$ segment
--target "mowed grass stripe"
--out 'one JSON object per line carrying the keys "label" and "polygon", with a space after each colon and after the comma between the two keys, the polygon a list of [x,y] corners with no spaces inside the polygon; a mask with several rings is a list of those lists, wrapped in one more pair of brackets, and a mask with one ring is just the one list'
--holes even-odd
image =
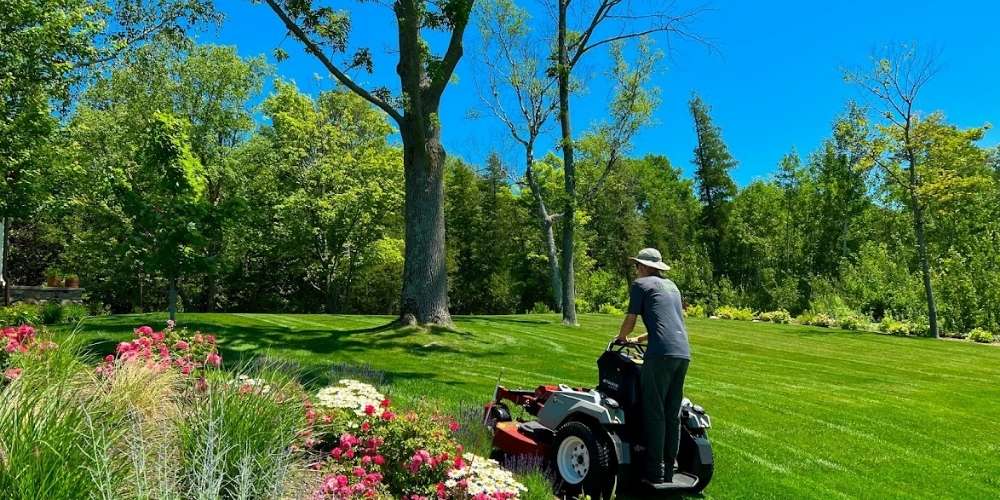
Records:
{"label": "mowed grass stripe", "polygon": [[[900,338],[819,328],[692,318],[688,323],[694,356],[686,393],[711,412],[715,427],[710,433],[717,450],[718,473],[706,493],[706,498],[911,498],[916,497],[999,498],[1000,448],[995,437],[1000,434],[1000,349],[953,342]],[[320,373],[317,383],[333,361],[367,363],[387,373],[393,395],[431,398],[448,410],[477,406],[488,399],[501,368],[505,385],[531,387],[544,382],[591,386],[597,381],[595,361],[620,324],[620,318],[601,315],[582,315],[580,328],[562,326],[557,315],[456,317],[456,331],[417,331],[384,327],[392,318],[329,315],[195,314],[180,316],[180,323],[219,333],[226,360],[264,354],[293,360]],[[162,323],[162,314],[104,318],[89,321],[85,332],[100,340],[127,338],[132,327],[142,323]]]}

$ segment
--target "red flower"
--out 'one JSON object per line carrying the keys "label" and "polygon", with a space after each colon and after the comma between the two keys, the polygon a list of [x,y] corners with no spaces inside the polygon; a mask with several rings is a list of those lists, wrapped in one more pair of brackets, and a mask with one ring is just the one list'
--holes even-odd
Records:
{"label": "red flower", "polygon": [[189,348],[189,344],[185,341],[184,340],[180,340],[175,344],[175,348],[179,350],[186,350]]}
{"label": "red flower", "polygon": [[151,327],[147,326],[143,325],[145,326],[140,326],[139,328],[135,329],[135,333],[141,336],[150,335],[154,332],[153,331]]}
{"label": "red flower", "polygon": [[373,405],[369,404],[365,406],[364,410],[365,414],[370,416],[374,414],[376,409]]}
{"label": "red flower", "polygon": [[374,459],[375,464],[380,466],[385,464],[385,460],[383,456],[381,455],[375,455]]}
{"label": "red flower", "polygon": [[4,373],[5,378],[12,381],[17,379],[21,376],[22,370],[21,368],[8,368]]}
{"label": "red flower", "polygon": [[457,432],[460,428],[460,426],[456,421],[452,420],[449,424],[449,428],[451,432]]}
{"label": "red flower", "polygon": [[381,418],[386,421],[391,421],[395,418],[395,414],[389,410],[387,409],[382,413]]}
{"label": "red flower", "polygon": [[388,408],[390,405],[390,401],[387,397],[386,399],[382,400],[380,404],[381,407],[384,408]]}
{"label": "red flower", "polygon": [[361,426],[361,430],[364,432],[366,432],[370,431],[371,427],[370,423],[366,421],[364,422],[363,422]]}

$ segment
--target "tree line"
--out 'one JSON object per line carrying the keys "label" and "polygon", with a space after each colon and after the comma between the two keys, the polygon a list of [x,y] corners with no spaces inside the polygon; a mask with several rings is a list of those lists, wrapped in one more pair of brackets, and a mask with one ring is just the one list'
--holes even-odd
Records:
{"label": "tree line", "polygon": [[[739,161],[730,154],[708,104],[695,94],[689,104],[696,144],[689,159],[631,155],[630,142],[658,104],[652,35],[692,37],[684,22],[698,12],[649,13],[650,26],[623,24],[622,1],[596,1],[582,28],[569,27],[562,0],[550,31],[533,23],[516,4],[499,0],[482,3],[474,16],[483,41],[474,64],[483,64],[483,107],[524,148],[521,163],[495,153],[481,166],[444,154],[436,108],[462,53],[462,33],[470,23],[474,2],[445,2],[436,11],[400,1],[394,10],[401,39],[398,91],[360,88],[331,55],[348,55],[349,68],[370,68],[374,61],[364,48],[349,53],[343,41],[351,28],[339,14],[305,2],[266,1],[302,46],[328,69],[340,86],[312,97],[280,77],[259,105],[255,105],[273,71],[263,58],[241,58],[232,47],[199,45],[182,36],[195,19],[213,14],[196,2],[178,2],[168,30],[125,31],[142,34],[109,46],[93,30],[70,58],[78,63],[59,76],[27,65],[45,99],[6,101],[5,119],[36,120],[0,147],[18,162],[6,162],[4,218],[8,257],[4,275],[18,283],[39,283],[48,267],[80,274],[93,299],[115,312],[155,309],[385,313],[422,323],[447,322],[450,313],[507,313],[553,309],[575,324],[577,311],[618,311],[624,307],[631,269],[626,258],[644,245],[660,248],[688,302],[712,309],[723,305],[906,318],[926,323],[929,333],[1000,327],[1000,258],[997,253],[1000,153],[977,145],[987,128],[962,129],[948,123],[943,113],[921,113],[919,92],[934,74],[933,58],[907,47],[890,51],[846,77],[874,97],[867,104],[847,103],[819,148],[805,155],[791,151],[768,177],[739,188],[730,176]],[[580,87],[571,70],[586,54],[607,48],[614,91],[604,122],[574,136],[569,96]],[[440,58],[421,46],[424,31],[446,31],[449,40]],[[558,127],[558,148],[539,154],[536,142],[552,125]],[[26,47],[67,57],[64,46],[17,39]],[[82,0],[53,0],[53,8],[94,6]],[[678,165],[691,161],[694,176],[686,179]],[[60,97],[69,104],[57,115],[51,107]],[[53,26],[57,33],[80,34],[66,26]],[[554,54],[537,40],[555,40]]]}

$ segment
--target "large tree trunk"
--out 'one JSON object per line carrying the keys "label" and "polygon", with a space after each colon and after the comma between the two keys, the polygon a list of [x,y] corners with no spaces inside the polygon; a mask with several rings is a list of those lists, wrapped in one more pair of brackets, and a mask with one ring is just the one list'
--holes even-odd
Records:
{"label": "large tree trunk", "polygon": [[0,218],[0,247],[0,286],[2,286],[3,302],[4,307],[10,305],[10,286],[5,274],[7,266],[9,247],[8,234],[9,222],[9,218]]}
{"label": "large tree trunk", "polygon": [[559,0],[558,25],[558,66],[559,114],[562,136],[562,145],[564,165],[564,181],[566,200],[563,215],[562,248],[562,299],[563,304],[562,313],[563,323],[569,325],[577,325],[575,302],[575,286],[574,259],[576,187],[574,155],[570,118],[569,101],[570,70],[567,49],[567,18],[568,0]]}
{"label": "large tree trunk", "polygon": [[534,176],[533,167],[534,160],[533,147],[530,143],[526,148],[526,167],[525,171],[529,186],[535,200],[543,239],[547,250],[550,278],[550,282],[553,304],[558,313],[562,311],[562,281],[557,248],[554,235],[554,223],[548,212],[541,192],[541,188]]}
{"label": "large tree trunk", "polygon": [[930,333],[933,338],[938,338],[939,334],[937,322],[937,311],[936,304],[932,287],[928,253],[925,234],[925,223],[922,209],[918,207],[914,212],[914,226],[918,248],[918,256],[920,261],[923,283],[927,302]]}
{"label": "large tree trunk", "polygon": [[[403,288],[400,306],[400,321],[406,324],[428,324],[451,325],[451,320],[448,308],[444,209],[444,168],[445,152],[440,143],[440,131],[437,126],[431,125],[425,138],[408,127],[400,131],[404,138],[405,209],[405,242]],[[415,138],[407,138],[411,134],[419,136]]]}
{"label": "large tree trunk", "polygon": [[177,297],[178,294],[177,289],[177,278],[172,276],[169,280],[168,299],[168,316],[171,321],[176,321]]}

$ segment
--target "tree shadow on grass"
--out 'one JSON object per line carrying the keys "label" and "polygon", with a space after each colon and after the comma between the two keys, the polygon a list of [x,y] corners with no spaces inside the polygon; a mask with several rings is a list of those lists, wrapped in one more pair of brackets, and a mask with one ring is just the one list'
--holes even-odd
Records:
{"label": "tree shadow on grass", "polygon": [[459,321],[463,322],[468,321],[480,323],[505,323],[524,324],[547,325],[560,324],[557,322],[549,321],[538,319],[517,319],[500,316],[462,316]]}
{"label": "tree shadow on grass", "polygon": [[[218,348],[227,370],[239,370],[257,363],[260,358],[270,358],[288,361],[298,366],[297,378],[307,386],[325,385],[331,382],[330,369],[340,358],[361,359],[371,362],[382,352],[395,351],[400,355],[430,359],[434,356],[453,355],[468,359],[501,356],[500,352],[465,348],[479,345],[472,333],[449,328],[401,326],[392,321],[379,325],[356,328],[303,328],[266,324],[241,325],[194,318],[190,320],[182,317],[178,326],[215,335],[219,338]],[[81,324],[75,330],[84,342],[88,359],[95,363],[109,353],[114,353],[117,343],[132,339],[134,327],[157,320],[148,316],[106,318]],[[434,379],[439,377],[435,368],[429,368],[427,372],[392,370],[385,370],[386,382],[391,383],[414,379]],[[387,368],[383,361],[377,369]]]}

